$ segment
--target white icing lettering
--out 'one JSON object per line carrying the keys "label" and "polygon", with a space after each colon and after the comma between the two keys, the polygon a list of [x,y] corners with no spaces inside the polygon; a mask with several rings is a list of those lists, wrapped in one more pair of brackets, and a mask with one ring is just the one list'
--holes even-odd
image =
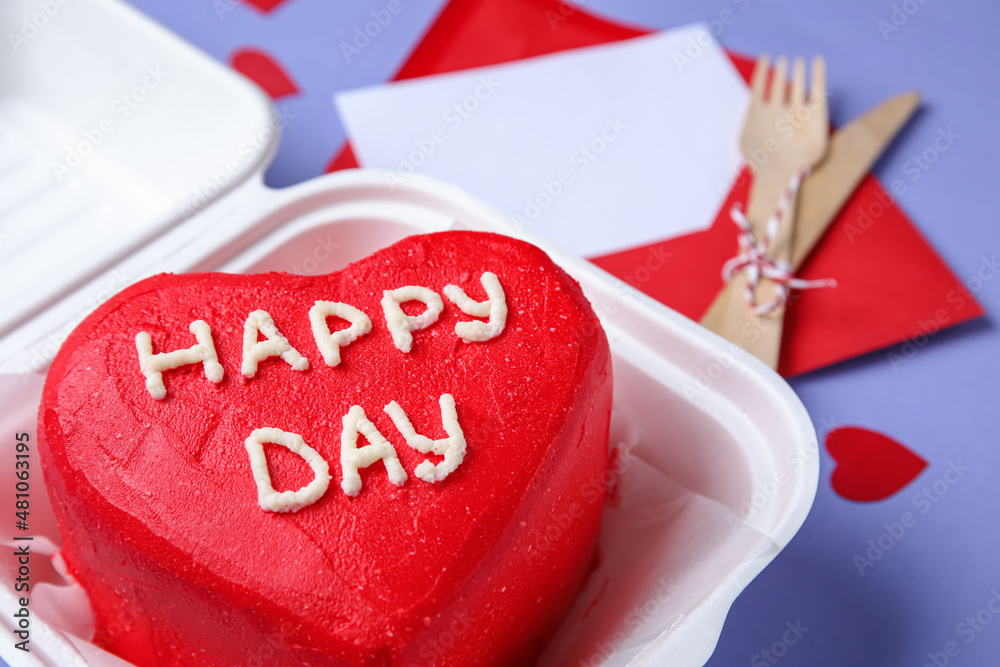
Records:
{"label": "white icing lettering", "polygon": [[[309,446],[299,434],[286,432],[276,428],[258,428],[252,432],[245,442],[258,492],[258,502],[262,510],[280,513],[297,511],[318,501],[327,491],[331,478],[327,461],[315,450]],[[277,444],[285,447],[305,460],[314,473],[314,478],[310,483],[296,491],[277,492],[273,487],[263,446],[264,442]]]}
{"label": "white icing lettering", "polygon": [[[288,363],[295,371],[303,371],[308,369],[309,363],[300,353],[291,346],[287,340],[278,330],[271,316],[265,310],[256,310],[249,315],[245,323],[244,330],[243,345],[242,374],[248,378],[252,378],[256,375],[259,362],[277,356]],[[268,340],[258,341],[258,332],[263,333]]]}
{"label": "white icing lettering", "polygon": [[[342,490],[349,496],[356,496],[361,491],[362,483],[358,470],[371,465],[379,460],[383,461],[391,483],[400,487],[406,482],[407,476],[399,461],[395,450],[367,417],[363,409],[355,404],[343,418],[343,428],[341,439]],[[360,448],[356,447],[359,432],[364,435],[369,444]]]}
{"label": "white icing lettering", "polygon": [[[363,312],[347,304],[328,301],[316,301],[314,306],[309,310],[309,316],[315,341],[327,365],[333,367],[339,366],[341,359],[340,348],[347,346],[358,338],[370,332],[372,325],[368,316]],[[328,316],[335,316],[351,322],[350,327],[331,333],[327,321]]]}
{"label": "white icing lettering", "polygon": [[433,440],[417,433],[402,408],[394,400],[384,407],[384,411],[389,414],[397,428],[403,436],[410,447],[422,453],[432,453],[444,457],[443,461],[436,465],[427,459],[417,466],[415,473],[422,480],[429,483],[442,481],[462,463],[466,450],[466,443],[463,432],[458,422],[454,398],[449,394],[442,394],[439,401],[444,429],[449,437],[443,439]]}
{"label": "white icing lettering", "polygon": [[444,289],[445,295],[458,306],[463,313],[474,317],[489,318],[488,322],[471,321],[457,323],[455,327],[456,335],[466,342],[484,342],[499,336],[506,324],[507,310],[504,292],[496,275],[490,272],[484,272],[480,279],[488,297],[486,301],[478,302],[469,297],[459,286],[449,284]]}
{"label": "white icing lettering", "polygon": [[190,323],[189,330],[195,336],[197,343],[190,348],[164,353],[153,354],[151,336],[145,332],[137,333],[135,340],[141,371],[146,379],[146,388],[154,399],[163,400],[167,395],[161,372],[192,364],[202,363],[206,379],[217,384],[222,381],[225,371],[218,361],[211,330],[208,324],[200,319]]}
{"label": "white icing lettering", "polygon": [[[412,346],[412,332],[424,329],[436,322],[443,309],[443,302],[437,293],[427,288],[418,286],[406,286],[393,290],[385,290],[383,298],[381,302],[387,323],[395,345],[402,352],[409,353]],[[409,301],[419,301],[425,304],[426,310],[418,316],[406,316],[400,305]]]}

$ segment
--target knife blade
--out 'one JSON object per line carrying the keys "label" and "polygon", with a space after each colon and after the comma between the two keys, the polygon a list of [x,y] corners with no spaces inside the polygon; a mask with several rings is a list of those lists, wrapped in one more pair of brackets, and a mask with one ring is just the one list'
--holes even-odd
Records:
{"label": "knife blade", "polygon": [[893,96],[836,132],[830,141],[826,157],[803,182],[800,190],[791,263],[797,268],[810,252],[825,230],[878,158],[917,108],[920,98],[919,92],[912,91]]}
{"label": "knife blade", "polygon": [[[836,215],[878,158],[916,110],[920,99],[919,92],[913,91],[893,96],[834,133],[830,140],[825,158],[811,173],[799,189],[797,218],[795,226],[791,262],[797,269],[812,250]],[[722,325],[730,287],[728,283],[720,292],[700,320],[701,324],[714,331],[718,331]]]}

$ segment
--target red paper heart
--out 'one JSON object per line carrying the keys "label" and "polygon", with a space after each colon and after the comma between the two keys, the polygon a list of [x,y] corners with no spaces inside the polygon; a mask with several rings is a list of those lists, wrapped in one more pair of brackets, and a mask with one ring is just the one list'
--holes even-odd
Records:
{"label": "red paper heart", "polygon": [[298,93],[299,89],[295,83],[280,64],[273,57],[262,51],[248,48],[235,51],[230,58],[232,67],[258,84],[273,99]]}
{"label": "red paper heart", "polygon": [[[408,238],[335,274],[325,276],[192,274],[155,276],[129,288],[95,311],[67,340],[49,371],[39,418],[46,480],[58,511],[67,563],[89,592],[98,623],[96,641],[141,664],[172,657],[176,646],[198,652],[196,664],[249,664],[262,645],[270,652],[265,664],[316,664],[426,664],[436,655],[449,655],[449,664],[525,664],[562,618],[590,564],[602,505],[611,395],[609,350],[603,332],[576,283],[535,247],[500,235],[449,232]],[[333,481],[319,500],[293,514],[262,511],[243,440],[263,426],[298,434],[328,462]],[[441,483],[427,483],[413,473],[423,459],[442,459],[410,449],[383,407],[395,400],[421,435],[442,438],[441,394],[453,395],[468,449],[463,463]],[[352,498],[340,490],[342,417],[357,404],[393,447],[409,479],[393,486],[381,461],[360,470],[362,489]],[[136,334],[148,333],[155,353],[187,348],[196,342],[188,327],[195,320],[207,322],[225,376],[214,385],[200,363],[162,372],[166,398],[154,399],[139,368]],[[444,308],[437,323],[413,334],[411,353],[398,350],[383,315],[383,290],[422,285],[442,295]],[[348,303],[370,316],[371,331],[341,349],[341,365],[329,368],[317,348],[308,312],[317,300]],[[483,300],[482,273],[495,272],[505,292],[508,315],[501,335],[485,342],[462,342],[455,324],[470,321],[443,288],[455,284],[477,301]],[[303,372],[277,356],[260,362],[254,378],[242,376],[244,321],[256,309],[265,309],[288,342],[310,362]],[[294,490],[314,478],[303,460],[276,445],[266,445],[271,479],[277,491]],[[407,302],[403,311],[416,316],[424,307]]]}
{"label": "red paper heart", "polygon": [[883,434],[859,427],[843,427],[832,430],[827,436],[826,443],[827,450],[838,464],[831,477],[831,485],[837,493],[846,499],[863,502],[883,500],[896,493],[910,483],[927,466],[927,462],[905,446]]}
{"label": "red paper heart", "polygon": [[257,8],[260,11],[267,13],[285,2],[285,0],[242,0],[246,3]]}

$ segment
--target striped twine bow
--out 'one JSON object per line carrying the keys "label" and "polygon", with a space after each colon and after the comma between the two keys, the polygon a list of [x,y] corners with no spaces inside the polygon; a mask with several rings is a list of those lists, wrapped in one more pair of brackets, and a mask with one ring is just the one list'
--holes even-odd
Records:
{"label": "striped twine bow", "polygon": [[[739,202],[730,211],[731,218],[740,230],[739,241],[740,251],[738,255],[728,260],[722,267],[722,278],[727,283],[738,273],[744,270],[747,274],[746,298],[756,316],[762,316],[787,303],[790,289],[811,289],[836,286],[836,279],[804,280],[795,277],[792,265],[783,259],[776,259],[767,254],[767,250],[777,233],[781,219],[803,180],[810,172],[810,168],[804,168],[793,175],[786,189],[779,200],[777,208],[766,223],[764,237],[757,243]],[[761,277],[769,278],[775,284],[776,298],[762,305],[757,303],[755,292]]]}

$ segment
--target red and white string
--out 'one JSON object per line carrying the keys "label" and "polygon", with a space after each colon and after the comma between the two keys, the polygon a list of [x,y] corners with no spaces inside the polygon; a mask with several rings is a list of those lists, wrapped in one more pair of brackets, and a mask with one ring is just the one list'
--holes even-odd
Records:
{"label": "red and white string", "polygon": [[[795,277],[793,267],[788,261],[771,257],[768,253],[768,248],[777,234],[781,220],[787,208],[793,200],[803,180],[810,172],[808,167],[794,174],[778,202],[777,209],[767,221],[763,238],[758,241],[754,237],[751,227],[738,203],[730,211],[731,218],[740,230],[739,241],[740,253],[723,264],[722,275],[724,281],[729,282],[738,272],[747,272],[746,298],[756,316],[760,316],[770,312],[787,303],[790,289],[811,289],[836,286],[835,279],[805,280]],[[761,277],[769,278],[775,285],[776,296],[772,301],[758,305],[755,292]]]}

